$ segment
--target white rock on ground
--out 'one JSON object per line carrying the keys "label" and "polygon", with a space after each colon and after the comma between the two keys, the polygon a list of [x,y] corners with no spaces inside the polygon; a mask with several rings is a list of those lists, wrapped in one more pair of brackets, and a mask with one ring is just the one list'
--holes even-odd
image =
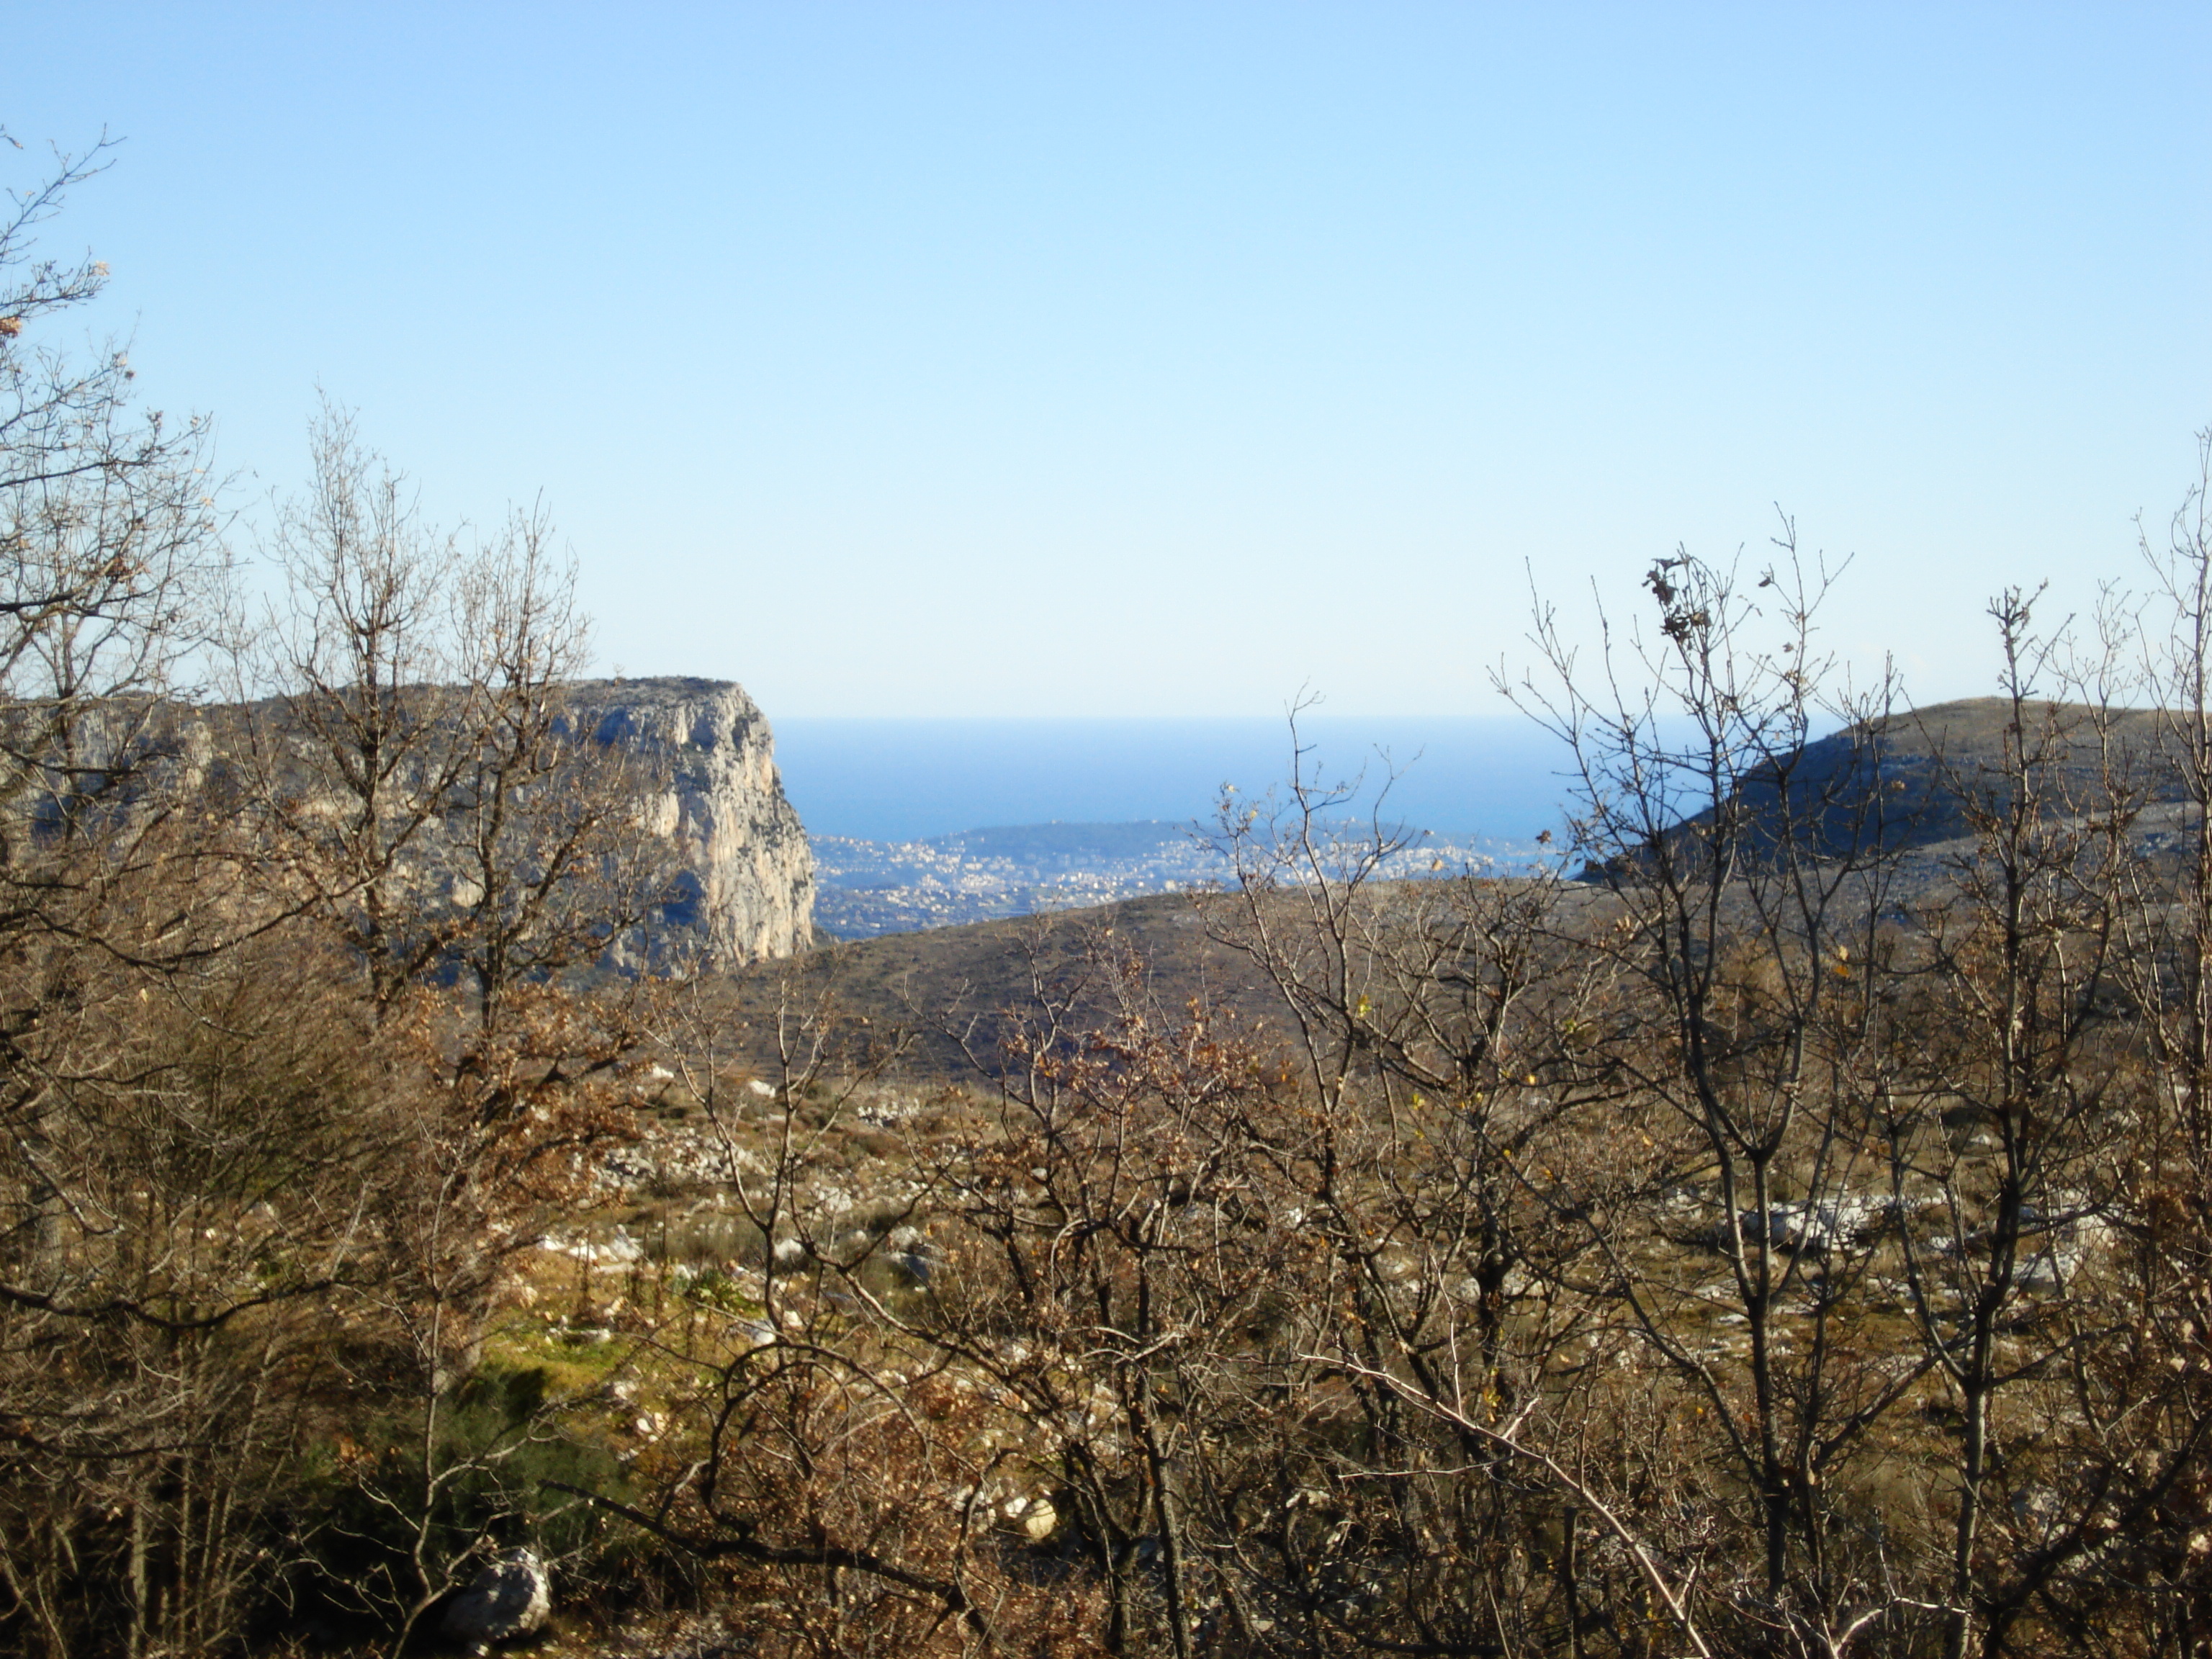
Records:
{"label": "white rock on ground", "polygon": [[523,1548],[507,1552],[484,1568],[448,1607],[441,1621],[441,1631],[448,1638],[476,1648],[532,1633],[543,1627],[551,1611],[550,1574],[534,1551]]}

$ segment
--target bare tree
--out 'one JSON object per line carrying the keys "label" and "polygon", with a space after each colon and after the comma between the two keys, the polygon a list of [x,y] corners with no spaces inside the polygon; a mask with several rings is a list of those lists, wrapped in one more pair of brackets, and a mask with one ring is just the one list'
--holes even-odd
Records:
{"label": "bare tree", "polygon": [[252,684],[274,694],[242,704],[245,744],[261,822],[304,892],[362,959],[376,1008],[386,1008],[424,975],[466,978],[488,1030],[514,986],[592,959],[652,908],[665,876],[640,813],[645,779],[569,720],[566,690],[588,663],[588,627],[575,601],[574,562],[556,551],[554,530],[542,506],[513,513],[493,534],[469,538],[426,524],[409,481],[361,441],[351,416],[327,405],[313,429],[313,482],[304,497],[283,506],[270,552],[285,582],[284,599],[243,656]]}
{"label": "bare tree", "polygon": [[[315,1346],[294,1312],[350,1267],[343,1205],[331,1208],[329,1176],[354,1157],[347,1133],[317,1133],[297,1118],[298,1088],[328,1057],[260,1044],[265,1006],[229,957],[266,918],[240,878],[246,859],[191,809],[197,762],[174,699],[185,666],[210,636],[224,565],[204,423],[137,413],[128,356],[112,344],[82,365],[45,341],[41,325],[95,298],[107,275],[96,261],[43,258],[37,245],[70,192],[105,167],[105,143],[11,196],[0,230],[0,1408],[9,1419],[0,1571],[11,1593],[5,1628],[27,1647],[191,1645],[225,1628],[237,1607],[255,1498],[296,1439],[264,1384]],[[321,987],[299,970],[295,1012],[317,1006]],[[281,1267],[256,1269],[262,1245],[281,1237]]]}

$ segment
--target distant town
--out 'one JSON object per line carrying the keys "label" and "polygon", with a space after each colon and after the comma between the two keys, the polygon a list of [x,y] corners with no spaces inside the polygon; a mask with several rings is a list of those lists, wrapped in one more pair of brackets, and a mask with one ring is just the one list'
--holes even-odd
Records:
{"label": "distant town", "polygon": [[[830,836],[812,837],[817,878],[817,925],[838,939],[851,939],[1096,905],[1158,893],[1200,890],[1233,882],[1235,873],[1224,856],[1188,825],[1150,821],[1134,823],[1056,823],[982,830],[911,842],[878,842]],[[1534,847],[1490,838],[1417,835],[1403,849],[1389,856],[1381,872],[1389,878],[1504,872],[1528,863]]]}

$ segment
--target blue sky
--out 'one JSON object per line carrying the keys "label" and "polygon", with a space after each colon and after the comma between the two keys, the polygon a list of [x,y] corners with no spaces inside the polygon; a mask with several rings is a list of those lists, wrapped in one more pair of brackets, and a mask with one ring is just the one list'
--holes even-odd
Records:
{"label": "blue sky", "polygon": [[1679,542],[1709,556],[1764,542],[1779,501],[1810,546],[1855,556],[1828,638],[1861,663],[1893,649],[1923,701],[1983,690],[1992,667],[1978,611],[1997,585],[2051,580],[2056,611],[2130,570],[2136,513],[2162,520],[2189,478],[2194,428],[2212,421],[2212,7],[911,3],[699,7],[51,5],[12,13],[0,106],[26,183],[45,144],[128,140],[52,234],[55,251],[92,247],[115,271],[99,327],[128,332],[149,403],[214,414],[242,510],[299,479],[317,386],[349,404],[444,519],[487,519],[542,490],[580,558],[603,665],[734,677],[786,715],[1260,714],[1311,687],[1339,714],[1491,714],[1490,668],[1522,659],[1527,588],[1634,609],[1638,573]]}

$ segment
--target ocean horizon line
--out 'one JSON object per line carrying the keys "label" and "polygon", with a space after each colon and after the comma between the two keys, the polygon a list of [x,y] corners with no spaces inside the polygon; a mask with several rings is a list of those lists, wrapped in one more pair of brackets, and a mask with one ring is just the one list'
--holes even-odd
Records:
{"label": "ocean horizon line", "polygon": [[[1207,822],[1226,786],[1253,800],[1285,794],[1291,775],[1292,745],[1287,720],[1255,716],[894,716],[771,717],[786,790],[810,832],[870,841],[915,841],[995,827],[1060,823]],[[1559,823],[1568,751],[1534,722],[1510,716],[1373,717],[1307,714],[1297,723],[1300,763],[1309,777],[1348,791],[1340,811],[1366,811],[1386,788],[1389,818],[1438,833],[1523,841]]]}

